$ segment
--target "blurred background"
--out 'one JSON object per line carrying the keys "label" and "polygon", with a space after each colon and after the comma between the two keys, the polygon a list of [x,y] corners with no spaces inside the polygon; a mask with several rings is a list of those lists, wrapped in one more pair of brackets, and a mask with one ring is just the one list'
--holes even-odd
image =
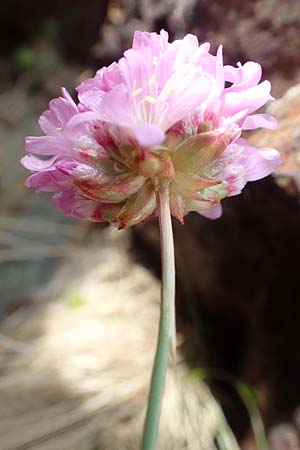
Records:
{"label": "blurred background", "polygon": [[[131,44],[134,30],[157,31],[164,27],[174,40],[190,32],[198,36],[200,42],[210,41],[213,53],[223,43],[225,63],[256,61],[264,67],[264,78],[272,81],[274,101],[267,109],[280,120],[277,131],[258,131],[247,134],[253,145],[275,147],[281,152],[283,163],[274,176],[247,186],[242,195],[224,201],[224,216],[214,223],[190,213],[184,227],[174,221],[177,265],[178,377],[170,374],[163,414],[160,448],[164,450],[229,448],[285,450],[298,450],[300,426],[300,331],[300,238],[300,5],[299,0],[257,0],[241,2],[237,0],[84,0],[12,0],[0,4],[0,384],[0,450],[106,450],[135,450],[140,436],[155,342],[158,310],[160,265],[158,228],[155,220],[125,232],[117,232],[104,225],[76,222],[55,211],[47,194],[38,195],[24,188],[26,172],[18,162],[24,154],[24,136],[40,134],[37,119],[52,98],[59,96],[62,85],[75,95],[75,87],[99,68],[118,59]],[[260,420],[264,423],[269,444],[265,440]],[[194,376],[192,382],[185,382],[185,374]]]}

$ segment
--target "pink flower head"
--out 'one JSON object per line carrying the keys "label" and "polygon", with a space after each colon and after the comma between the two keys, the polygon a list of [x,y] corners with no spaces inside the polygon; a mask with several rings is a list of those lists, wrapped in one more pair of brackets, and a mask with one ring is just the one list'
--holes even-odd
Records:
{"label": "pink flower head", "polygon": [[169,180],[171,214],[182,222],[185,214],[193,210],[213,219],[222,215],[220,200],[240,193],[246,183],[269,175],[280,163],[279,152],[270,148],[252,148],[240,136],[242,131],[261,127],[276,128],[276,121],[271,116],[253,113],[271,99],[269,81],[261,82],[261,66],[251,61],[236,67],[223,65],[221,46],[216,56],[209,53],[209,43],[200,45],[193,34],[169,44],[166,31],[158,33],[135,32],[132,46],[118,62],[99,70],[94,77],[81,83],[77,89],[79,101],[77,106],[64,88],[60,97],[51,101],[48,110],[42,114],[39,123],[44,135],[39,137],[26,137],[26,154],[21,163],[32,172],[25,185],[40,191],[54,191],[53,201],[55,206],[68,215],[95,221],[109,221],[120,228],[127,227],[156,215],[156,188],[162,177]]}

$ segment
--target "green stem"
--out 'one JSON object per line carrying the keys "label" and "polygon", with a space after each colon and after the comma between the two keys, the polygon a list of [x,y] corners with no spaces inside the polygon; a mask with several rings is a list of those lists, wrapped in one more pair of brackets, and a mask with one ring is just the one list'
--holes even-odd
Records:
{"label": "green stem", "polygon": [[158,340],[151,380],[147,411],[141,447],[141,450],[155,450],[157,439],[160,414],[165,384],[166,374],[171,349],[174,357],[175,355],[175,264],[174,249],[172,225],[169,202],[169,184],[168,180],[163,180],[158,187],[157,193],[161,247],[162,278],[161,291],[161,305]]}

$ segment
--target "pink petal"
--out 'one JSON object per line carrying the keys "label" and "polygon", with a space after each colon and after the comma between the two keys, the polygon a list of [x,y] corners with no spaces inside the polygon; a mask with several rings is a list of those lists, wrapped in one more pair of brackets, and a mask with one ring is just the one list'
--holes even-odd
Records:
{"label": "pink petal", "polygon": [[158,61],[156,66],[156,70],[157,80],[158,86],[163,87],[168,80],[171,75],[173,71],[174,62],[176,58],[178,50],[178,46],[170,45],[168,49],[163,53]]}
{"label": "pink petal", "polygon": [[96,149],[101,148],[97,142],[97,138],[98,130],[102,125],[101,121],[101,117],[98,113],[89,111],[87,112],[83,112],[73,117],[68,123],[65,130],[65,135],[74,148],[89,149]]}
{"label": "pink petal", "polygon": [[102,98],[105,92],[109,92],[111,90],[117,85],[121,83],[121,78],[118,64],[114,62],[108,67],[104,67],[97,71],[94,77],[84,80],[76,89],[79,95],[78,96],[81,103],[91,110],[101,112],[101,104]]}
{"label": "pink petal", "polygon": [[220,94],[224,87],[224,77],[223,58],[223,46],[221,45],[220,44],[217,51],[216,60],[216,81],[217,89],[218,87]]}
{"label": "pink petal", "polygon": [[[103,173],[99,166],[95,167],[95,166],[82,163],[74,160],[70,161],[61,160],[55,164],[55,168],[59,169],[63,173],[73,177],[73,179],[80,179],[87,182],[91,179],[98,176],[99,182],[99,190],[104,182],[100,175]],[[112,181],[118,177],[116,176],[104,176],[108,182],[108,180]]]}
{"label": "pink petal", "polygon": [[222,208],[221,204],[219,204],[214,207],[208,210],[202,210],[198,211],[199,214],[203,216],[212,220],[214,220],[220,218],[222,215]]}
{"label": "pink petal", "polygon": [[211,86],[211,80],[206,74],[200,74],[193,64],[185,64],[174,72],[170,77],[160,93],[156,107],[155,121],[160,124],[162,129],[166,131],[173,125],[191,114],[191,112],[200,107],[203,102],[209,97]]}
{"label": "pink petal", "polygon": [[242,73],[240,86],[244,88],[249,87],[255,86],[260,82],[262,75],[262,69],[260,65],[260,64],[250,61],[244,64],[240,69]]}
{"label": "pink petal", "polygon": [[257,63],[250,61],[239,67],[228,66],[224,66],[225,80],[234,84],[232,86],[226,90],[228,91],[237,91],[254,86],[258,84],[260,80],[262,75],[262,71],[261,66]]}
{"label": "pink petal", "polygon": [[246,170],[247,181],[253,181],[258,180],[265,177],[269,175],[280,165],[281,161],[280,155],[278,151],[272,148],[258,148],[247,146],[243,152],[240,158],[241,163],[243,164]]}
{"label": "pink petal", "polygon": [[71,179],[64,174],[63,174],[58,171],[49,171],[47,172],[36,172],[26,179],[25,184],[26,187],[34,188],[38,191],[49,192],[53,192],[61,190],[71,185]]}
{"label": "pink petal", "polygon": [[66,191],[55,194],[53,198],[52,202],[55,208],[61,211],[66,215],[80,219],[90,220],[98,222],[102,222],[104,220],[101,211],[103,204],[85,198],[71,189]]}
{"label": "pink petal", "polygon": [[101,110],[102,104],[102,100],[105,93],[104,91],[100,89],[95,85],[94,80],[88,80],[84,82],[85,84],[85,89],[81,91],[79,86],[78,91],[79,92],[78,96],[80,103],[90,110],[101,113],[102,109]]}
{"label": "pink petal", "polygon": [[122,76],[123,82],[126,87],[128,91],[129,97],[137,89],[142,88],[147,86],[150,79],[153,74],[153,62],[152,58],[147,57],[141,52],[137,51],[133,49],[129,49],[124,53],[124,57],[120,59],[118,64],[121,76]]}
{"label": "pink petal", "polygon": [[251,87],[245,90],[238,92],[225,92],[224,97],[224,101],[222,109],[222,113],[227,116],[237,113],[237,112],[245,109],[249,109],[249,113],[253,112],[265,104],[269,100],[272,98],[270,94],[271,86],[270,82],[264,80],[264,82],[256,86]]}
{"label": "pink petal", "polygon": [[[145,60],[149,61],[150,65],[152,68],[157,64],[158,64],[161,58],[168,50],[171,46],[168,42],[168,33],[163,30],[161,30],[160,34],[137,31],[134,34],[133,44],[132,48],[142,56]],[[137,88],[142,86],[136,86]]]}
{"label": "pink petal", "polygon": [[27,152],[35,154],[46,155],[72,155],[72,148],[68,142],[63,138],[51,136],[28,136],[25,140],[25,147]]}
{"label": "pink petal", "polygon": [[230,117],[230,120],[240,126],[244,123],[249,113],[249,109],[245,109],[238,112]]}
{"label": "pink petal", "polygon": [[130,102],[128,96],[125,92],[119,91],[113,91],[105,94],[103,98],[102,105],[102,113],[106,116],[106,120],[123,127],[129,127],[133,125],[133,118],[131,112],[131,107]]}
{"label": "pink petal", "polygon": [[278,125],[278,124],[277,120],[272,116],[265,114],[254,114],[256,115],[251,115],[247,117],[242,127],[243,130],[252,130],[258,128],[276,129]]}
{"label": "pink petal", "polygon": [[185,64],[190,61],[191,57],[196,50],[198,49],[199,45],[198,39],[195,35],[189,34],[188,34],[180,41],[175,41],[172,45],[174,48],[175,46],[178,48],[174,62],[173,67],[173,71],[177,70]]}
{"label": "pink petal", "polygon": [[135,31],[134,35],[132,48],[136,50],[146,51],[150,48],[153,52],[154,55],[158,55],[161,52],[165,51],[168,45],[168,34],[165,30],[161,30],[159,34],[155,33],[151,33],[139,31]]}
{"label": "pink petal", "polygon": [[234,161],[226,167],[222,172],[222,178],[226,181],[227,185],[227,192],[226,196],[229,197],[239,195],[245,186],[247,182],[247,176],[245,168],[243,164],[238,161]]}
{"label": "pink petal", "polygon": [[65,98],[76,110],[77,112],[77,106],[70,94],[67,90],[66,88],[62,87],[61,89],[63,98]]}
{"label": "pink petal", "polygon": [[96,75],[102,75],[102,79],[101,88],[102,89],[106,92],[107,92],[113,89],[114,87],[122,82],[119,65],[115,62],[114,62],[109,66],[99,70]]}
{"label": "pink petal", "polygon": [[148,147],[148,148],[157,146],[161,144],[165,139],[165,133],[157,126],[150,123],[145,123],[137,126],[133,128],[133,132],[139,144],[144,147]]}
{"label": "pink petal", "polygon": [[45,134],[56,135],[60,130],[64,128],[67,123],[74,115],[78,114],[78,109],[76,105],[67,91],[64,88],[62,92],[65,97],[61,97],[51,100],[49,104],[49,109],[42,114],[39,120],[39,124],[42,130]]}
{"label": "pink petal", "polygon": [[25,155],[21,160],[21,164],[27,169],[33,171],[37,171],[41,172],[45,171],[54,170],[55,168],[54,164],[57,160],[59,156],[55,156],[46,160],[41,160],[41,159],[29,154],[30,155]]}

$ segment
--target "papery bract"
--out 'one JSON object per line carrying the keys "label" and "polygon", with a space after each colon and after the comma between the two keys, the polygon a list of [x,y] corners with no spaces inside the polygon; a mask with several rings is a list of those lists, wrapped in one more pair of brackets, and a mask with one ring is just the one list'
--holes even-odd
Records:
{"label": "papery bract", "polygon": [[26,138],[27,154],[22,160],[22,164],[33,173],[26,181],[26,185],[40,191],[54,192],[53,205],[67,215],[95,221],[109,221],[120,228],[127,227],[156,215],[156,190],[161,179],[169,179],[171,213],[181,221],[188,212],[195,211],[214,220],[222,214],[220,201],[226,197],[239,194],[247,182],[257,180],[270,174],[281,163],[277,150],[251,147],[240,136],[242,131],[259,127],[276,128],[276,119],[264,114],[252,114],[271,98],[269,81],[260,82],[262,70],[259,64],[250,61],[236,67],[223,65],[221,46],[215,56],[209,53],[209,43],[199,45],[196,36],[188,35],[183,39],[169,43],[167,32],[158,33],[135,32],[132,49],[126,51],[120,61],[99,70],[94,77],[85,81],[77,88],[79,101],[77,106],[66,90],[62,89],[62,96],[50,102],[49,108],[38,121],[45,136]]}

